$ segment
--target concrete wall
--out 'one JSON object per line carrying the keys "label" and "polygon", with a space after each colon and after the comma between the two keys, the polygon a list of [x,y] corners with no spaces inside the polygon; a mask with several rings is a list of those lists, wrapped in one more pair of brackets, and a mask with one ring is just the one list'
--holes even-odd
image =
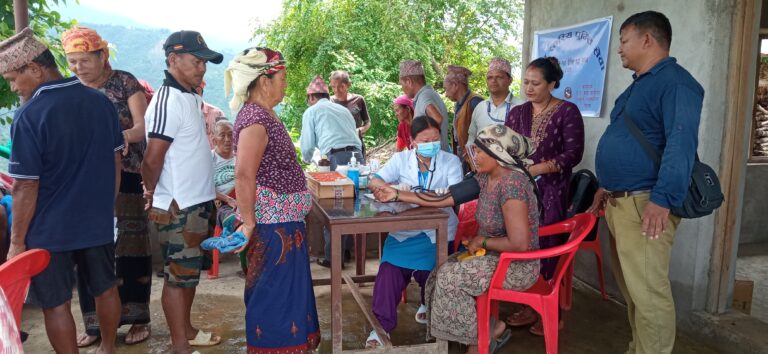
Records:
{"label": "concrete wall", "polygon": [[744,194],[739,245],[743,244],[761,242],[768,242],[768,205],[765,198],[768,194],[768,165],[749,165],[747,169]]}
{"label": "concrete wall", "polygon": [[[699,81],[706,91],[704,106],[699,135],[699,156],[718,170],[728,95],[727,90],[727,66],[730,47],[731,26],[733,7],[730,1],[700,0],[679,0],[675,1],[639,0],[632,1],[606,0],[600,2],[588,0],[527,0],[524,52],[524,62],[530,58],[533,31],[570,25],[606,16],[614,16],[604,102],[602,118],[585,118],[586,142],[585,155],[580,167],[594,170],[594,160],[596,144],[609,122],[609,113],[617,96],[628,87],[632,79],[630,71],[623,68],[617,54],[619,39],[618,29],[623,21],[632,14],[648,10],[655,10],[666,14],[672,23],[673,33],[671,53]],[[704,309],[708,284],[714,221],[714,216],[683,221],[679,227],[672,256],[670,274],[679,320],[685,320],[691,311]],[[597,286],[594,257],[586,252],[579,252],[575,275],[593,285]],[[613,283],[607,263],[604,267],[610,285],[611,293],[621,298]],[[610,262],[607,237],[602,238],[606,263]]]}

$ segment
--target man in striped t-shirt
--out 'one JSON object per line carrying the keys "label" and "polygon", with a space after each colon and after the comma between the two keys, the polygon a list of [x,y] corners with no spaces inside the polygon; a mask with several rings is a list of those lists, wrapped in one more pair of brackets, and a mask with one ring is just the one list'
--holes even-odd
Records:
{"label": "man in striped t-shirt", "polygon": [[184,353],[191,352],[190,345],[214,345],[220,342],[220,337],[193,328],[190,319],[190,311],[202,266],[202,255],[199,245],[208,235],[208,221],[215,196],[210,150],[202,110],[202,98],[193,90],[201,84],[208,61],[218,64],[223,60],[222,55],[209,49],[199,32],[189,31],[179,31],[170,35],[164,45],[168,68],[163,85],[159,88],[150,103],[145,115],[148,142],[142,166],[142,175],[151,226],[156,228],[165,261],[162,303],[171,335],[173,352]]}

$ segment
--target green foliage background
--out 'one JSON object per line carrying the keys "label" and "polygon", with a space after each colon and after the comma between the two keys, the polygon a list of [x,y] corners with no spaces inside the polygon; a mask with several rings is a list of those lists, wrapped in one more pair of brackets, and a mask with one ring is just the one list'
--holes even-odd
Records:
{"label": "green foliage background", "polygon": [[474,72],[469,86],[476,92],[486,93],[485,75],[488,63],[493,56],[507,57],[516,67],[520,67],[520,50],[510,44],[519,41],[522,35],[523,0],[371,0],[367,1],[347,0],[286,0],[280,17],[272,23],[256,29],[254,38],[263,38],[262,44],[282,52],[288,63],[288,87],[281,118],[294,133],[300,128],[301,115],[306,108],[305,89],[311,79],[318,74],[328,81],[331,71],[341,69],[350,72],[352,83],[350,91],[365,96],[372,119],[372,126],[366,136],[366,145],[374,145],[395,136],[397,121],[391,108],[391,101],[402,93],[398,84],[399,62],[406,59],[418,59],[424,64],[428,82],[440,91],[446,67],[451,64],[465,66]]}
{"label": "green foliage background", "polygon": [[[30,27],[38,38],[46,42],[54,55],[58,65],[65,72],[67,65],[58,35],[75,24],[75,21],[65,21],[58,12],[51,10],[49,3],[58,4],[65,4],[67,0],[28,0]],[[10,124],[13,114],[8,110],[20,102],[18,96],[11,91],[8,82],[0,78],[0,124]],[[8,38],[15,34],[14,22],[13,1],[9,0],[3,0],[0,4],[0,41]]]}

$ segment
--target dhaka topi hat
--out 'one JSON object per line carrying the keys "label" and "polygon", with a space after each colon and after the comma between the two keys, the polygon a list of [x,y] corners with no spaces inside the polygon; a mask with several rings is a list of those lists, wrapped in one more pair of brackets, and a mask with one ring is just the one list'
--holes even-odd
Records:
{"label": "dhaka topi hat", "polygon": [[400,70],[399,77],[413,76],[424,75],[424,70],[421,62],[417,60],[405,60],[400,62]]}
{"label": "dhaka topi hat", "polygon": [[473,73],[468,69],[464,67],[460,66],[453,65],[449,65],[447,69],[445,80],[447,82],[455,82],[467,85],[469,81],[469,77]]}
{"label": "dhaka topi hat", "polygon": [[510,62],[505,59],[498,57],[494,57],[490,62],[488,70],[490,72],[494,70],[498,70],[506,73],[510,76],[512,75],[511,72],[511,66]]}
{"label": "dhaka topi hat", "polygon": [[310,83],[306,90],[308,95],[313,94],[329,94],[329,90],[328,87],[321,76],[317,75]]}
{"label": "dhaka topi hat", "polygon": [[29,28],[24,28],[23,30],[12,36],[0,42],[0,74],[16,70],[21,68],[48,49],[46,45],[34,38],[33,31]]}

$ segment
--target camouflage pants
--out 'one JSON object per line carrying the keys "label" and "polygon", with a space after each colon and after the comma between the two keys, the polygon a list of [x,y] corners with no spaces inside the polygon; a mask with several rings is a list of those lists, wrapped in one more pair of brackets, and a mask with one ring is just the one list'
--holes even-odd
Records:
{"label": "camouflage pants", "polygon": [[191,206],[180,210],[174,200],[168,211],[153,207],[149,214],[151,225],[157,229],[158,240],[160,244],[164,261],[164,273],[166,283],[173,286],[186,288],[198,286],[203,260],[200,243],[208,237],[208,222],[212,209],[212,205],[210,201]]}

